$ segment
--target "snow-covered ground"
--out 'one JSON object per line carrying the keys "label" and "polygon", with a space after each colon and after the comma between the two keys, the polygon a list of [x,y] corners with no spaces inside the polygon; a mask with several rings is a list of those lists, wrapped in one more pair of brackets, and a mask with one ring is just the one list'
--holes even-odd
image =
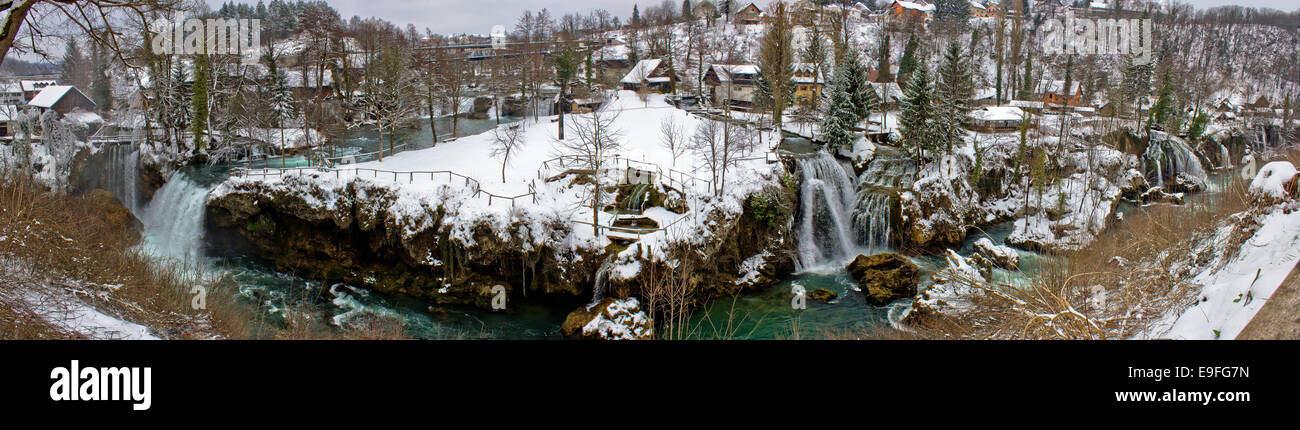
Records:
{"label": "snow-covered ground", "polygon": [[[1229,261],[1223,257],[1234,253],[1217,252],[1215,260],[1203,265],[1200,272],[1190,281],[1202,286],[1195,304],[1154,324],[1147,337],[1155,338],[1196,339],[1234,339],[1251,321],[1300,261],[1300,208],[1292,201],[1272,205],[1256,218],[1259,227]],[[1252,182],[1250,192],[1256,196],[1277,199],[1286,195],[1284,183],[1293,179],[1297,169],[1289,162],[1276,162],[1265,165]],[[1204,245],[1218,249],[1231,240],[1233,234],[1238,232],[1234,223],[1228,223],[1216,230],[1214,237]],[[1237,215],[1240,220],[1253,215],[1247,213]]]}
{"label": "snow-covered ground", "polygon": [[[428,208],[443,207],[447,214],[441,221],[452,226],[453,237],[467,244],[473,243],[472,230],[477,223],[487,222],[502,236],[513,230],[527,233],[532,244],[561,240],[560,249],[603,247],[608,239],[593,235],[589,204],[590,186],[571,185],[572,176],[547,183],[546,179],[577,167],[570,158],[562,165],[556,158],[566,155],[557,139],[557,117],[549,116],[500,126],[523,127],[523,145],[511,153],[502,179],[502,158],[492,156],[494,132],[465,137],[429,148],[411,151],[334,170],[306,169],[268,176],[233,177],[213,192],[212,199],[235,190],[242,184],[256,182],[282,189],[309,200],[314,207],[333,209],[336,196],[316,194],[316,190],[341,190],[354,181],[394,190],[398,196],[389,211],[404,221],[410,235],[432,226]],[[725,194],[716,199],[708,185],[711,175],[704,158],[689,151],[676,157],[661,142],[661,121],[674,120],[688,138],[704,120],[668,104],[663,95],[651,95],[643,102],[635,92],[620,91],[602,108],[618,115],[612,127],[622,145],[615,159],[607,160],[601,183],[615,185],[628,166],[660,172],[659,180],[684,189],[690,211],[683,215],[652,207],[644,214],[664,227],[673,224],[673,228],[638,237],[649,256],[662,256],[662,246],[670,240],[706,240],[711,234],[701,226],[707,214],[718,211],[729,217],[741,213],[745,197],[767,185],[776,184],[781,173],[780,164],[769,164],[762,144],[727,171]],[[639,263],[623,255],[612,276],[624,279],[637,274]],[[552,238],[546,225],[555,219],[573,226],[568,238]],[[599,224],[607,227],[616,216],[601,211]],[[509,228],[517,220],[531,226],[522,230]],[[568,128],[565,138],[576,142],[576,132]],[[571,127],[578,118],[569,114],[564,121]],[[603,204],[611,203],[613,196],[605,193]]]}

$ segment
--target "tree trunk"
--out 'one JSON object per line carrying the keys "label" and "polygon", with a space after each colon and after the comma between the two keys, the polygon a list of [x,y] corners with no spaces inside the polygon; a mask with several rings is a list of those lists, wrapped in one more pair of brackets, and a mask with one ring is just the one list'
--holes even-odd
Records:
{"label": "tree trunk", "polygon": [[563,107],[567,86],[568,85],[561,85],[561,92],[558,99],[559,101],[558,106],[558,139],[563,141],[564,137],[564,105]]}

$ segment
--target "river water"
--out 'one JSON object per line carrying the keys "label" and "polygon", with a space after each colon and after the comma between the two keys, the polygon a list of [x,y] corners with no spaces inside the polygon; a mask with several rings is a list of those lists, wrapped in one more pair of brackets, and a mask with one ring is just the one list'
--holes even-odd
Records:
{"label": "river water", "polygon": [[[388,295],[346,285],[325,283],[274,270],[271,264],[205,237],[203,214],[208,193],[229,176],[228,164],[186,168],[176,171],[150,202],[136,202],[133,182],[103,178],[101,187],[125,194],[124,199],[146,226],[140,249],[160,260],[182,264],[198,276],[223,276],[237,286],[238,294],[272,323],[290,312],[305,312],[337,326],[365,313],[394,317],[403,322],[407,335],[420,339],[458,339],[469,338],[530,339],[560,338],[559,328],[568,312],[580,306],[584,299],[529,299],[510,306],[509,312],[492,312],[465,306],[433,306],[421,300]],[[858,201],[874,201],[870,208],[888,207],[879,200],[863,200],[853,183],[882,182],[869,177],[855,179],[831,157],[813,156],[804,160],[803,207],[792,225],[797,236],[810,243],[831,242],[826,249],[800,248],[801,272],[761,292],[714,300],[704,305],[689,321],[687,331],[691,338],[796,339],[836,337],[881,327],[898,320],[910,303],[906,299],[881,308],[868,304],[843,267],[857,255],[893,251],[879,237],[888,235],[887,217],[863,217]],[[335,154],[363,154],[379,148],[378,132],[362,128],[336,138]],[[975,240],[986,237],[1001,245],[1010,233],[1013,224],[1009,222],[972,230],[958,252],[970,256]],[[1015,272],[995,270],[994,281],[1016,282],[1035,272],[1047,257],[1021,250],[1021,269]],[[397,131],[396,142],[414,150],[432,145],[427,119],[421,126]],[[796,286],[808,292],[824,287],[839,295],[830,304],[807,300],[805,310],[791,307]],[[946,264],[941,254],[909,256],[922,270],[923,287],[929,284],[929,275]],[[486,132],[497,124],[496,120],[459,120],[460,136]],[[130,154],[119,150],[110,153],[113,166],[135,168]],[[284,165],[307,165],[305,156],[283,159]],[[449,118],[438,118],[439,134],[450,130]],[[1121,204],[1120,213],[1135,211],[1134,205]],[[1189,205],[1202,198],[1203,194],[1189,197]],[[267,164],[278,167],[282,162],[273,158]]]}

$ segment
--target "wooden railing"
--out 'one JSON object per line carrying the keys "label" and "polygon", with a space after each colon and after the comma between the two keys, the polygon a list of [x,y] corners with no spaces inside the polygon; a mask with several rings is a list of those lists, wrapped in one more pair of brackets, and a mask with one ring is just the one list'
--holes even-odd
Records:
{"label": "wooden railing", "polygon": [[462,179],[465,185],[474,191],[473,197],[487,198],[489,206],[498,200],[510,201],[512,208],[519,199],[530,198],[532,202],[536,203],[536,190],[535,181],[528,186],[529,192],[514,196],[502,195],[490,192],[483,189],[480,182],[472,177],[448,170],[418,171],[397,171],[368,168],[335,168],[313,167],[297,167],[293,168],[267,168],[257,169],[237,168],[232,170],[231,175],[239,177],[255,177],[263,179],[270,177],[282,177],[288,174],[297,174],[307,171],[317,172],[327,175],[332,172],[336,180],[342,178],[343,173],[351,171],[352,177],[364,177],[364,173],[370,173],[372,178],[387,178],[391,175],[393,182],[400,182],[404,179],[408,184],[427,177],[429,181],[435,181],[442,175],[446,175],[448,183],[457,178]]}

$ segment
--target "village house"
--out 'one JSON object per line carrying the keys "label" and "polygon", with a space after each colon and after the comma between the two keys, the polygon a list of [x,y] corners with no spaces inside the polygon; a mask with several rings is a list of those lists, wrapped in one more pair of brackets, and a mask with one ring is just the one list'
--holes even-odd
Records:
{"label": "village house", "polygon": [[894,0],[885,10],[889,21],[900,24],[913,23],[922,23],[929,20],[932,16],[935,10],[935,6],[930,4],[899,0]]}
{"label": "village house", "polygon": [[42,112],[53,110],[61,114],[66,115],[73,111],[78,109],[88,112],[93,112],[97,105],[82,92],[73,86],[61,85],[52,85],[45,87],[30,100],[27,105],[35,108]]}
{"label": "village house", "polygon": [[621,80],[623,90],[644,91],[673,92],[673,86],[672,71],[662,59],[649,59],[639,61]]}
{"label": "village house", "polygon": [[21,80],[19,82],[22,93],[23,93],[24,101],[30,101],[43,89],[49,86],[57,85],[57,82],[53,80]]}
{"label": "village house", "polygon": [[22,88],[19,82],[13,81],[1,83],[0,86],[0,105],[20,105],[26,102]]}
{"label": "village house", "polygon": [[7,105],[0,105],[0,137],[8,137],[13,136],[15,129],[15,123],[17,120],[19,113],[18,105]]}
{"label": "village house", "polygon": [[1027,117],[1026,112],[1019,107],[1009,106],[988,106],[971,111],[968,115],[969,119],[968,127],[973,130],[985,132],[1007,132],[1017,130]]}
{"label": "village house", "polygon": [[764,14],[762,10],[754,4],[751,3],[735,13],[736,18],[739,23],[745,25],[750,25],[759,24],[762,20]]}
{"label": "village house", "polygon": [[718,64],[713,64],[705,74],[705,84],[709,87],[712,103],[716,106],[726,105],[735,108],[747,109],[752,107],[755,88],[755,81],[759,66],[751,64],[732,65]]}
{"label": "village house", "polygon": [[1045,79],[1040,81],[1037,87],[1038,91],[1038,97],[1041,102],[1052,105],[1064,105],[1077,106],[1081,104],[1082,100],[1081,84],[1078,82],[1072,82],[1067,91],[1064,80],[1049,80]]}
{"label": "village house", "polygon": [[795,63],[793,66],[794,72],[793,79],[795,86],[794,98],[795,102],[801,104],[821,98],[825,82],[822,75],[813,64],[807,63]]}
{"label": "village house", "polygon": [[988,0],[981,1],[979,0],[970,0],[970,8],[971,16],[977,18],[993,18],[997,16],[1000,8],[995,2]]}

